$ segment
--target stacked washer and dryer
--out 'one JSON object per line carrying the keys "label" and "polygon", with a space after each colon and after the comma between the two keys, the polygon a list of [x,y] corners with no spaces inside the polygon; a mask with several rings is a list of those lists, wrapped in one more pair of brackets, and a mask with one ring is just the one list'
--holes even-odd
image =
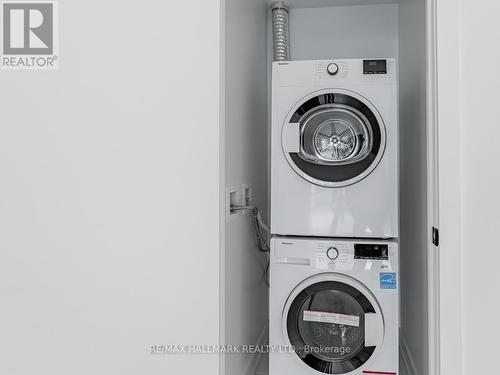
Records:
{"label": "stacked washer and dryer", "polygon": [[271,180],[271,219],[270,316],[270,375],[299,375],[340,374],[344,375],[383,374],[396,375],[398,371],[399,288],[398,235],[399,208],[398,199],[398,130],[397,75],[395,59],[369,59],[313,61],[280,61],[273,64],[272,89]]}

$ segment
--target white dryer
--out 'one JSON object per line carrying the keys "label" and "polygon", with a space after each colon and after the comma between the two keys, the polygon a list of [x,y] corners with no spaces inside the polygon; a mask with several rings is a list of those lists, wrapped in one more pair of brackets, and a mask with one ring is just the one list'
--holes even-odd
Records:
{"label": "white dryer", "polygon": [[398,251],[397,243],[374,240],[341,240],[286,237],[274,237],[271,246],[270,333],[270,375],[304,375],[337,374],[348,375],[379,374],[398,375],[398,328],[399,324]]}
{"label": "white dryer", "polygon": [[271,233],[281,235],[371,238],[398,238],[398,123],[397,72],[395,59],[360,59],[356,60],[335,60],[274,62],[273,67],[272,93],[271,178]]}

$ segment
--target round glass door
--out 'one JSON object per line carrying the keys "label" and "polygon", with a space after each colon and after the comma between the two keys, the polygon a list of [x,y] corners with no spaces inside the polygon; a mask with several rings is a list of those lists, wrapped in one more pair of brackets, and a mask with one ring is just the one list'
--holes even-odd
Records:
{"label": "round glass door", "polygon": [[367,362],[374,353],[376,346],[367,346],[365,334],[367,321],[365,317],[376,313],[373,303],[369,299],[363,292],[349,284],[338,281],[321,281],[306,287],[295,296],[289,306],[285,319],[286,330],[290,343],[295,349],[296,355],[308,366],[320,372],[327,374],[345,374],[357,369]]}
{"label": "round glass door", "polygon": [[289,139],[288,133],[292,127],[298,126],[299,147],[295,150],[290,151],[284,148],[286,158],[291,166],[300,176],[317,185],[328,187],[342,187],[358,182],[370,174],[377,166],[385,150],[386,136],[384,124],[376,109],[366,100],[357,94],[342,90],[327,92],[307,98],[297,106],[290,118],[284,125],[282,137],[284,142]]}
{"label": "round glass door", "polygon": [[353,163],[357,160],[360,160],[367,156],[371,150],[373,137],[371,129],[368,125],[368,119],[360,112],[354,109],[344,105],[334,104],[320,106],[311,111],[303,120],[301,126],[301,152],[298,154],[303,158],[314,163],[330,165],[337,165]]}

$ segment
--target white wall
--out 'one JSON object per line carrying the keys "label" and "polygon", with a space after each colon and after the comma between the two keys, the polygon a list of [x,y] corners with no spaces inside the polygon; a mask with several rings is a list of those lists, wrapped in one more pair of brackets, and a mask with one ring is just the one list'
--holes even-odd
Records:
{"label": "white wall", "polygon": [[335,7],[290,9],[290,32],[291,44],[290,49],[292,60],[299,60],[342,58],[391,57],[398,57],[398,6],[394,4],[385,4],[381,5],[355,6],[343,6]]}
{"label": "white wall", "polygon": [[498,265],[500,261],[498,239],[500,224],[500,168],[498,164],[500,157],[500,120],[498,116],[500,78],[497,72],[500,59],[498,15],[500,14],[500,3],[496,1],[460,0],[461,9],[459,14],[461,46],[460,57],[462,139],[461,137],[462,155],[461,169],[462,177],[462,232],[463,254],[462,259],[463,291],[463,348],[464,374],[498,373],[498,337],[500,333],[500,322],[496,314],[500,309],[498,285]]}
{"label": "white wall", "polygon": [[[267,132],[268,126],[267,99],[267,9],[265,1],[227,0],[225,10],[226,14],[225,31],[225,182],[226,189],[240,188],[245,184],[252,187],[254,202],[262,211],[266,220],[267,206]],[[224,306],[224,340],[226,344],[238,345],[245,344],[249,345],[264,344],[267,337],[268,303],[268,290],[263,278],[267,260],[267,255],[257,250],[252,215],[235,215],[228,220],[225,227]],[[225,375],[252,375],[258,359],[258,355],[239,354],[224,356]]]}
{"label": "white wall", "polygon": [[149,345],[156,343],[218,343],[219,254],[218,222],[219,74],[219,0],[193,0],[186,2],[113,0],[60,1],[61,15],[60,70],[52,72],[0,71],[0,333],[0,373],[16,375],[47,374],[218,374],[218,356],[150,356]]}
{"label": "white wall", "polygon": [[405,359],[410,370],[420,375],[428,374],[428,334],[427,330],[428,320],[427,245],[429,227],[427,220],[427,121],[426,94],[427,87],[426,76],[426,19],[425,0],[403,1],[399,7],[399,77],[400,107],[400,217],[401,281],[401,338],[403,353],[410,353]]}

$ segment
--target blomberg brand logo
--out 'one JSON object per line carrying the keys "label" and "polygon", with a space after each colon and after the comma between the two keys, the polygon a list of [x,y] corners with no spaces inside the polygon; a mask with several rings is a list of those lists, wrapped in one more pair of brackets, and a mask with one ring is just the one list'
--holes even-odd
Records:
{"label": "blomberg brand logo", "polygon": [[1,50],[0,63],[2,69],[58,69],[58,11],[57,2],[33,2],[3,1],[1,5]]}

